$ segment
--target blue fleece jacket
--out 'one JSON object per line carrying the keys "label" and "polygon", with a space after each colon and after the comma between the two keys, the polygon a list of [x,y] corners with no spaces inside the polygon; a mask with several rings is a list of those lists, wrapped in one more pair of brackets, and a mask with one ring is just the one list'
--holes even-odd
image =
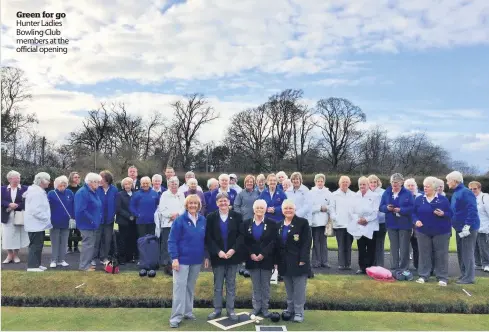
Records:
{"label": "blue fleece jacket", "polygon": [[72,191],[68,189],[66,189],[62,192],[57,189],[55,190],[51,190],[47,195],[50,206],[51,214],[51,223],[54,228],[65,228],[65,229],[69,227],[69,221],[70,217],[75,219],[74,208],[74,195]]}
{"label": "blue fleece jacket", "polygon": [[118,192],[117,188],[113,185],[110,185],[106,193],[101,185],[97,189],[97,194],[102,204],[102,217],[101,224],[110,224],[114,222],[116,211],[116,196]]}
{"label": "blue fleece jacket", "polygon": [[187,211],[185,213],[176,218],[172,225],[168,240],[168,251],[172,260],[174,259],[178,259],[180,264],[185,265],[202,264],[205,256],[205,248],[206,218],[199,214],[199,215],[195,226],[190,218]]}
{"label": "blue fleece jacket", "polygon": [[[416,197],[413,215],[413,223],[416,223],[418,220],[422,222],[423,226],[421,227],[415,227],[416,230],[426,235],[431,236],[451,233],[451,219],[452,213],[448,199],[444,196],[437,194],[431,202],[427,200],[425,195]],[[433,213],[437,208],[444,212],[444,216],[440,217]]]}
{"label": "blue fleece jacket", "polygon": [[270,194],[269,188],[264,189],[264,191],[260,194],[259,199],[265,200],[267,204],[267,209],[270,207],[274,207],[276,211],[272,214],[267,212],[265,216],[270,219],[277,223],[281,222],[284,218],[281,207],[283,202],[287,197],[285,193],[277,187],[272,198]]}
{"label": "blue fleece jacket", "polygon": [[[218,189],[216,189],[211,192],[211,196],[209,201],[209,205],[207,205],[206,210],[207,210],[207,214],[218,210],[216,199],[217,196],[220,191],[219,187]],[[227,193],[228,193],[230,204],[232,207],[234,205],[234,201],[237,196],[237,192],[233,189],[229,188]]]}
{"label": "blue fleece jacket", "polygon": [[458,232],[462,231],[462,229],[465,225],[469,225],[471,231],[479,230],[480,226],[480,221],[478,213],[477,205],[477,201],[475,195],[467,188],[461,182],[455,189],[451,199],[451,208],[453,213],[452,218],[452,225],[454,229]]}
{"label": "blue fleece jacket", "polygon": [[82,230],[97,230],[101,222],[102,214],[102,204],[97,194],[89,188],[86,183],[82,188],[79,189],[75,195],[75,217],[77,229]]}
{"label": "blue fleece jacket", "polygon": [[[379,211],[385,213],[386,223],[386,228],[388,229],[411,230],[413,226],[412,219],[412,215],[414,207],[414,197],[412,193],[408,190],[406,188],[402,187],[396,198],[393,197],[392,187],[390,185],[385,191],[382,195]],[[387,207],[390,204],[395,207],[400,208],[399,216],[395,213],[388,210]]]}
{"label": "blue fleece jacket", "polygon": [[150,188],[149,190],[145,191],[142,189],[134,193],[130,203],[130,210],[133,215],[136,216],[136,224],[149,224],[154,223],[154,214],[158,206],[159,202],[159,196],[157,192]]}

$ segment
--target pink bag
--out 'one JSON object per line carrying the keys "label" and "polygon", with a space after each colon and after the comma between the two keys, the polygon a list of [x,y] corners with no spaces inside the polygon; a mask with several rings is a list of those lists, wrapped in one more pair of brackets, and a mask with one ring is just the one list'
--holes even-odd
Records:
{"label": "pink bag", "polygon": [[366,271],[367,275],[376,280],[381,281],[391,282],[395,281],[395,278],[393,278],[391,271],[383,267],[377,266],[373,266],[366,269]]}

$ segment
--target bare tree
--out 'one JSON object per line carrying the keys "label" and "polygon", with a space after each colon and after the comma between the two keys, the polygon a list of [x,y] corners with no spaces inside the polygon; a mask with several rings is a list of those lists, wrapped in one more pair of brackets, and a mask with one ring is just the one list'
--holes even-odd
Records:
{"label": "bare tree", "polygon": [[362,138],[358,145],[358,155],[360,162],[362,173],[372,173],[385,174],[391,170],[390,163],[392,162],[391,153],[391,141],[387,135],[387,131],[383,130],[380,126],[376,126],[362,135]]}
{"label": "bare tree", "polygon": [[179,100],[171,104],[170,104],[175,111],[173,125],[175,127],[178,140],[178,150],[181,160],[181,165],[183,169],[188,169],[191,161],[190,158],[192,150],[198,143],[198,133],[202,126],[211,122],[219,117],[219,115],[204,97],[203,95],[199,94],[186,95],[186,100]]}
{"label": "bare tree", "polygon": [[299,112],[297,120],[293,122],[292,126],[293,130],[293,142],[294,154],[296,162],[296,169],[301,172],[303,172],[304,164],[309,152],[310,152],[314,145],[313,143],[314,139],[312,132],[315,126],[313,119],[314,113],[305,105]]}
{"label": "bare tree", "polygon": [[358,124],[366,121],[366,116],[360,108],[352,103],[348,100],[343,98],[329,98],[327,99],[322,99],[317,102],[317,113],[320,119],[316,125],[321,129],[321,133],[323,137],[326,148],[326,157],[334,170],[338,170],[338,165],[347,154],[349,150],[360,138],[357,128]]}

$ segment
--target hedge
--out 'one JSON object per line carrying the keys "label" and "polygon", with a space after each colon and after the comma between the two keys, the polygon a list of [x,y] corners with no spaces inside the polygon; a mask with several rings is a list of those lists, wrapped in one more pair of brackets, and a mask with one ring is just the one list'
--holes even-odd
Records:
{"label": "hedge", "polygon": [[[171,307],[172,289],[172,279],[159,273],[155,279],[138,277],[138,272],[109,275],[101,272],[85,273],[76,271],[58,272],[45,272],[41,274],[31,274],[20,271],[2,271],[2,306],[60,307],[82,307],[167,308]],[[375,281],[365,276],[344,276],[320,275],[308,281],[306,308],[310,310],[375,311],[393,312],[448,313],[460,313],[489,314],[489,278],[477,278],[477,284],[463,286],[472,296],[468,296],[462,291],[462,287],[451,281],[448,287],[441,288],[434,282],[420,285],[414,282],[404,282],[384,283]],[[195,307],[206,308],[212,307],[213,286],[213,273],[201,272],[196,287]],[[251,308],[251,279],[237,278],[237,289],[236,308]],[[271,308],[285,308],[285,290],[284,283],[271,287]],[[74,287],[86,283],[78,288]]]}

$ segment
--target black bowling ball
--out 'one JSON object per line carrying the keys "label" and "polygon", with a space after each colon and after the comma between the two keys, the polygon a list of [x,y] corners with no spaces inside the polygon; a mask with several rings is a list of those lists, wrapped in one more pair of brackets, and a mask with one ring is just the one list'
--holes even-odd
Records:
{"label": "black bowling ball", "polygon": [[288,321],[292,319],[292,315],[291,313],[287,311],[283,311],[281,316],[282,318],[282,320],[287,321]]}
{"label": "black bowling ball", "polygon": [[148,276],[148,277],[152,278],[156,276],[156,272],[155,270],[151,270],[147,272]]}
{"label": "black bowling ball", "polygon": [[249,278],[251,275],[249,271],[247,270],[246,269],[243,273],[243,275],[245,278]]}
{"label": "black bowling ball", "polygon": [[280,320],[280,314],[277,312],[272,312],[270,316],[270,318],[272,321],[273,322],[279,322]]}
{"label": "black bowling ball", "polygon": [[241,267],[238,272],[241,276],[243,276],[245,271],[245,269]]}
{"label": "black bowling ball", "polygon": [[139,272],[139,276],[142,277],[146,276],[147,274],[147,270],[145,269],[141,269]]}

